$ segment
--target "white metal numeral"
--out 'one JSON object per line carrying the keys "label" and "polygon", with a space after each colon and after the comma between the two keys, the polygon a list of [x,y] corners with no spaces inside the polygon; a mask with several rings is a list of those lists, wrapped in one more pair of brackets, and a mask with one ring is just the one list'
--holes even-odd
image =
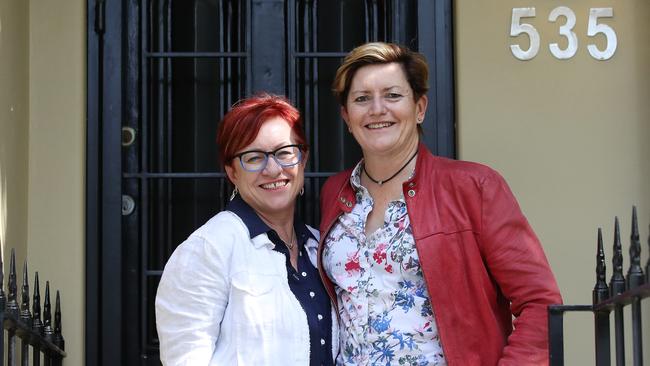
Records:
{"label": "white metal numeral", "polygon": [[525,32],[529,38],[530,44],[528,50],[523,50],[518,44],[510,46],[512,54],[517,58],[521,60],[529,60],[535,57],[539,51],[540,39],[539,34],[533,25],[526,23],[520,23],[521,18],[534,17],[535,15],[535,8],[513,8],[511,25],[510,36],[515,37]]}
{"label": "white metal numeral", "polygon": [[588,44],[587,48],[592,57],[598,60],[607,60],[612,57],[617,47],[617,36],[613,29],[609,26],[605,24],[598,24],[598,18],[609,18],[613,17],[613,8],[591,8],[590,10],[587,35],[593,37],[600,33],[604,34],[606,38],[606,48],[603,52],[597,48],[595,44]]}
{"label": "white metal numeral", "polygon": [[552,22],[556,22],[559,16],[564,16],[566,19],[566,23],[559,28],[559,34],[567,38],[568,43],[566,49],[561,49],[557,43],[553,43],[549,44],[549,50],[557,59],[568,59],[574,56],[577,51],[578,45],[578,40],[576,35],[572,30],[576,23],[576,17],[574,12],[570,8],[563,6],[559,6],[551,11],[549,15],[548,20]]}

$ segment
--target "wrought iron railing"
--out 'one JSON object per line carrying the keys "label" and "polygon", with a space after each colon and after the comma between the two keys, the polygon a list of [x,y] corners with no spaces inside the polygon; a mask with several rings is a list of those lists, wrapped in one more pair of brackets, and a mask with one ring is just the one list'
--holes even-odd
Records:
{"label": "wrought iron railing", "polygon": [[[67,355],[64,351],[65,343],[61,330],[61,308],[59,290],[56,294],[56,302],[54,316],[54,323],[52,323],[49,281],[46,281],[45,294],[43,304],[43,319],[41,320],[40,290],[38,272],[35,273],[35,277],[31,313],[27,265],[27,261],[24,262],[23,273],[23,279],[20,306],[17,300],[17,287],[15,257],[15,252],[12,248],[8,284],[8,291],[6,295],[2,288],[4,283],[3,263],[0,258],[0,318],[3,323],[4,331],[0,332],[0,363],[5,360],[5,336],[6,338],[6,365],[14,365],[18,362],[25,366],[30,364],[30,347],[32,351],[31,365],[40,365],[42,359],[45,366],[53,366],[62,365],[62,360]],[[16,338],[20,339],[20,359],[16,351]]]}
{"label": "wrought iron railing", "polygon": [[[614,313],[615,358],[617,366],[625,365],[625,339],[623,308],[631,305],[632,345],[633,366],[643,366],[642,318],[641,303],[643,299],[650,298],[650,257],[645,268],[645,277],[640,263],[641,247],[635,206],[632,215],[632,224],[630,240],[630,265],[627,276],[623,275],[623,259],[618,218],[615,219],[615,227],[612,264],[614,269],[608,286],[606,282],[606,269],[602,235],[602,230],[598,228],[597,258],[596,265],[596,282],[593,292],[593,300],[591,305],[552,305],[548,307],[549,321],[549,343],[550,365],[555,366],[564,365],[564,346],[563,317],[565,312],[592,312],[594,316],[595,340],[595,358],[597,366],[611,365],[610,328],[610,313]],[[650,247],[650,236],[647,243]]]}

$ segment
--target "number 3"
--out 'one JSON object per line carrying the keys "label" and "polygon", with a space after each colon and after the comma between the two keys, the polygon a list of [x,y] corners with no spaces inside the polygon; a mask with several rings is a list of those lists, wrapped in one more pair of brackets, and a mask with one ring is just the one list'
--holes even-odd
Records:
{"label": "number 3", "polygon": [[559,34],[567,38],[568,44],[566,49],[562,50],[557,43],[549,44],[549,49],[554,56],[559,59],[568,59],[574,56],[577,50],[578,44],[577,36],[572,30],[576,23],[576,17],[574,12],[568,7],[561,6],[552,10],[548,17],[548,21],[555,22],[559,16],[564,16],[566,19],[566,23],[559,28]]}

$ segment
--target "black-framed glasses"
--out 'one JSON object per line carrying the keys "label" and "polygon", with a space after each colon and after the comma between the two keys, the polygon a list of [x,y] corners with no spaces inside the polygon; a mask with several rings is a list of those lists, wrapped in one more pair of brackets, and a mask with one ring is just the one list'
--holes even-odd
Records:
{"label": "black-framed glasses", "polygon": [[234,158],[239,158],[242,168],[247,171],[252,172],[258,172],[264,169],[268,162],[269,155],[273,156],[273,158],[281,167],[291,167],[301,162],[303,145],[299,144],[292,144],[283,146],[271,151],[251,150],[242,152],[234,156]]}

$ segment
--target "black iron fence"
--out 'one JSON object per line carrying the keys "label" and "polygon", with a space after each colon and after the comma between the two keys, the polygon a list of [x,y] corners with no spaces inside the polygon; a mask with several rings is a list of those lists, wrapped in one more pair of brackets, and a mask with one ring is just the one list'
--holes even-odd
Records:
{"label": "black iron fence", "polygon": [[[14,365],[18,362],[25,366],[30,364],[30,347],[31,349],[31,365],[40,365],[42,358],[44,366],[51,366],[62,365],[62,361],[65,356],[64,347],[65,343],[61,331],[61,309],[59,292],[56,293],[56,302],[54,316],[54,322],[52,323],[49,281],[46,281],[45,294],[43,304],[43,317],[41,321],[41,299],[38,272],[35,273],[35,277],[32,302],[33,306],[30,312],[30,295],[28,279],[27,262],[25,261],[23,269],[23,280],[21,294],[21,304],[17,300],[17,287],[15,257],[15,253],[12,248],[10,264],[10,269],[7,287],[8,291],[6,295],[3,289],[4,277],[2,260],[0,258],[0,316],[5,330],[0,333],[0,364],[6,360],[6,365]],[[18,358],[16,341],[18,337],[20,341],[20,358]],[[6,340],[6,359],[5,357],[5,336]]]}
{"label": "black iron fence", "polygon": [[[589,305],[551,305],[548,310],[549,318],[549,342],[550,362],[552,366],[564,365],[563,315],[567,312],[590,312],[594,314],[596,366],[611,365],[611,350],[610,313],[614,313],[615,358],[617,366],[625,365],[625,356],[624,307],[631,305],[632,346],[633,366],[643,366],[642,315],[641,301],[650,297],[650,257],[645,267],[645,276],[640,262],[641,248],[637,219],[636,208],[633,208],[630,242],[630,265],[626,276],[623,275],[623,258],[618,218],[615,219],[615,227],[612,264],[614,269],[608,286],[606,279],[606,267],[601,228],[598,229],[597,257],[596,266],[596,284],[593,291],[593,303]],[[650,235],[647,243],[650,250]]]}

